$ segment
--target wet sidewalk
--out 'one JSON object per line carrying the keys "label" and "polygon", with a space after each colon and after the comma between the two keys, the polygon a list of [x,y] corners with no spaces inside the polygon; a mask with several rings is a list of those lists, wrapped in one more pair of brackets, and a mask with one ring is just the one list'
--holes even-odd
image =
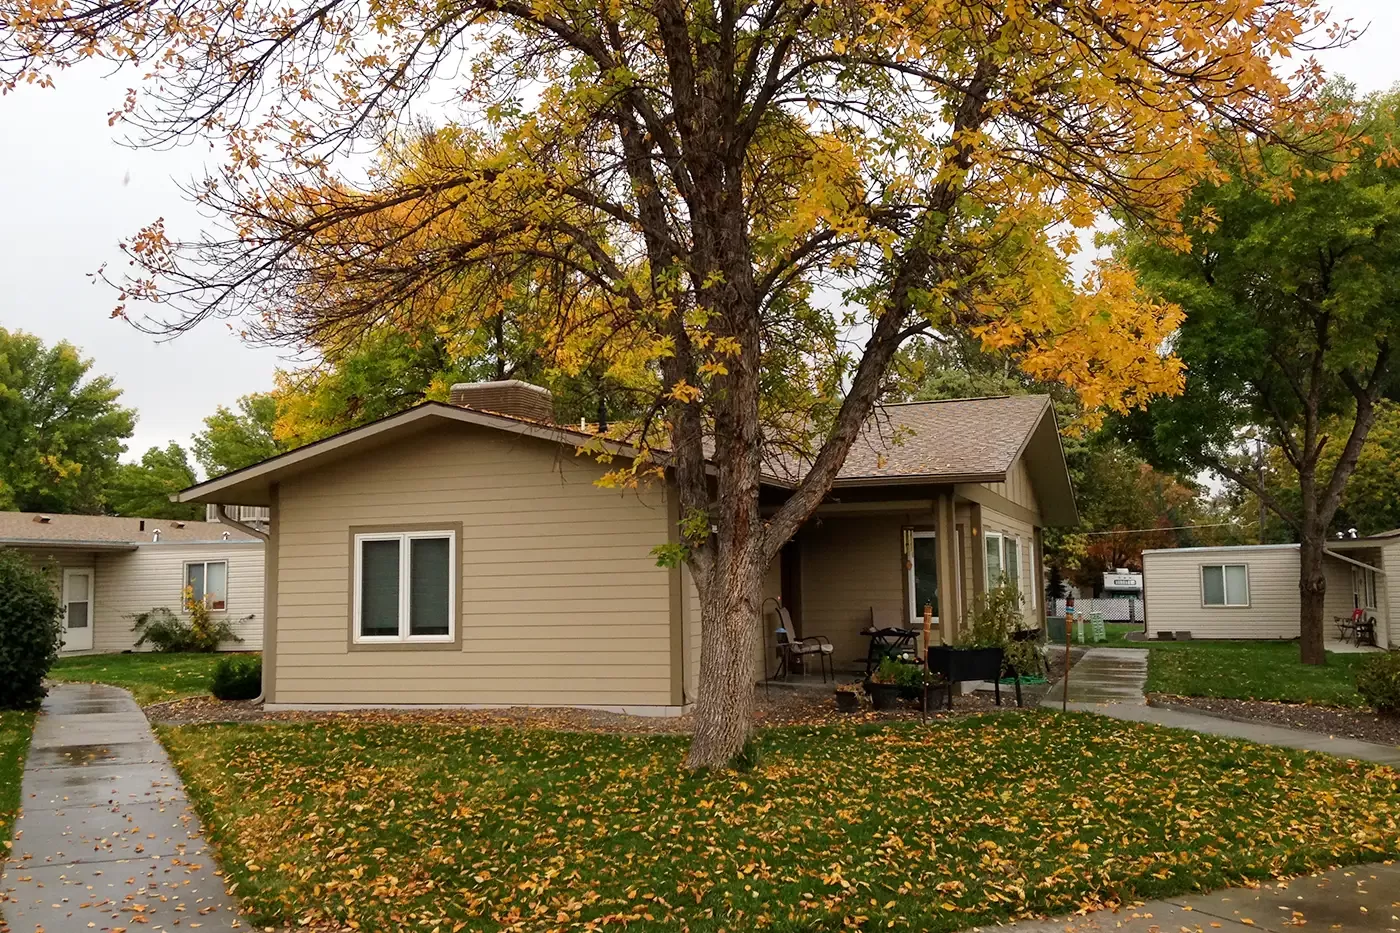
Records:
{"label": "wet sidewalk", "polygon": [[180,780],[138,706],[127,691],[102,685],[54,684],[38,718],[23,777],[21,813],[16,822],[14,844],[0,880],[0,911],[14,933],[131,929],[168,932],[192,928],[208,933],[248,929],[237,917]]}
{"label": "wet sidewalk", "polygon": [[1400,929],[1400,863],[1355,866],[1283,882],[1270,882],[1255,888],[1232,888],[1209,894],[1167,898],[1116,911],[1104,910],[1062,919],[1022,921],[997,927],[976,928],[1004,933],[1251,933],[1299,933],[1300,928],[1331,933],[1397,933]]}
{"label": "wet sidewalk", "polygon": [[1070,704],[1145,704],[1144,690],[1147,676],[1148,651],[1144,649],[1106,648],[1092,648],[1069,670],[1068,675],[1052,685],[1042,700],[1042,706],[1059,708],[1064,700],[1065,685],[1068,680]]}

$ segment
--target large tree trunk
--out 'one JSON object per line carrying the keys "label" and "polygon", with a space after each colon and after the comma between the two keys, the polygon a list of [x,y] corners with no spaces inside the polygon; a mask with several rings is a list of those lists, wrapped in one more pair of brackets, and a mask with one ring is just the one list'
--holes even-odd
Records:
{"label": "large tree trunk", "polygon": [[1306,523],[1300,546],[1300,647],[1302,664],[1326,665],[1324,642],[1324,605],[1326,589],[1326,580],[1323,568],[1325,536],[1315,523]]}
{"label": "large tree trunk", "polygon": [[686,763],[687,767],[715,769],[728,767],[743,749],[750,736],[752,703],[755,678],[754,635],[761,616],[765,571],[757,541],[731,563],[714,571],[707,592],[701,594],[702,638],[699,677],[700,688],[694,716],[695,728]]}

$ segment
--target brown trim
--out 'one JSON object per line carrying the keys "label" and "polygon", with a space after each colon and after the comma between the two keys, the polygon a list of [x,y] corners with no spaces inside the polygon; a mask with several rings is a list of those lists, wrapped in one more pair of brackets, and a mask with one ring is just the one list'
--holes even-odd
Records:
{"label": "brown trim", "polygon": [[1035,603],[1038,608],[1036,622],[1044,631],[1047,625],[1048,609],[1046,602],[1046,583],[1044,571],[1044,556],[1043,529],[1037,526],[1033,528],[1032,545],[1032,583]]}
{"label": "brown trim", "polygon": [[[465,563],[461,546],[463,531],[463,522],[399,523],[349,526],[347,540],[347,597],[346,608],[347,628],[346,633],[348,650],[352,652],[375,651],[461,651],[462,644],[461,608],[465,589],[463,581]],[[453,634],[452,640],[444,642],[411,642],[355,643],[354,636],[355,539],[357,535],[399,533],[425,531],[448,531],[454,536],[454,552],[457,564],[455,578],[457,592],[451,603],[451,613],[449,621]]]}
{"label": "brown trim", "polygon": [[279,521],[280,485],[273,482],[269,487],[270,508],[267,538],[264,543],[264,600],[263,621],[262,690],[265,704],[275,702],[276,688],[276,648],[279,590],[280,536]]}
{"label": "brown trim", "polygon": [[794,535],[780,550],[778,559],[780,579],[779,593],[782,604],[789,612],[797,638],[805,637],[802,618],[802,565],[803,557],[799,537]]}
{"label": "brown trim", "polygon": [[957,495],[970,501],[998,512],[1008,517],[1025,523],[1034,527],[1043,525],[1040,514],[980,485],[959,485],[956,489]]}
{"label": "brown trim", "polygon": [[956,527],[953,496],[950,492],[939,497],[935,504],[935,532],[939,542],[936,548],[936,559],[938,576],[939,616],[940,627],[948,634],[950,640],[955,642],[961,630],[961,618],[957,564]]}
{"label": "brown trim", "polygon": [[986,592],[986,568],[985,531],[981,503],[970,502],[969,522],[973,530],[971,548],[971,589],[975,603],[985,598]]}
{"label": "brown trim", "polygon": [[[686,632],[686,603],[685,582],[681,564],[668,569],[669,605],[671,705],[682,706],[686,703],[686,676],[685,661],[687,645]],[[678,490],[669,482],[666,487],[667,523],[667,539],[669,543],[679,543],[680,504]]]}

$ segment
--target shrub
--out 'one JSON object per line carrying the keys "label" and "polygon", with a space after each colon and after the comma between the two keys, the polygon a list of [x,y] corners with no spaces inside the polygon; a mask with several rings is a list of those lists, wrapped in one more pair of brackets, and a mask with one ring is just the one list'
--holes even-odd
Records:
{"label": "shrub", "polygon": [[58,656],[62,640],[62,609],[60,599],[50,576],[19,553],[0,549],[0,708],[28,708],[37,706],[46,693],[42,680]]}
{"label": "shrub", "polygon": [[261,692],[262,680],[262,668],[261,659],[257,657],[235,655],[223,658],[217,665],[210,682],[210,693],[219,700],[247,700],[256,698]]}
{"label": "shrub", "polygon": [[1003,576],[977,603],[971,612],[967,628],[961,634],[957,644],[963,647],[999,647],[1003,649],[1006,665],[1022,675],[1039,670],[1039,646],[1032,642],[1016,640],[1012,635],[1024,626],[1021,593]]}
{"label": "shrub", "polygon": [[1390,716],[1400,716],[1400,651],[1389,651],[1371,657],[1359,667],[1356,676],[1356,687],[1359,694],[1379,713]]}
{"label": "shrub", "polygon": [[[167,608],[160,607],[127,616],[133,623],[132,631],[141,633],[135,644],[137,648],[149,641],[159,652],[200,652],[207,653],[216,651],[221,643],[229,641],[241,641],[227,618],[215,618],[203,601],[194,598],[192,590],[186,588],[185,595],[186,618],[177,615]],[[241,621],[252,619],[251,615]]]}

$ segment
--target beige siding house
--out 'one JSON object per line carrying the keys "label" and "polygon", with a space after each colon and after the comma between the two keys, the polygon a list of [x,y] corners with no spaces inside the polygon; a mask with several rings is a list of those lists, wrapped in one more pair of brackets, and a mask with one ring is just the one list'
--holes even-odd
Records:
{"label": "beige siding house", "polygon": [[16,549],[49,573],[64,605],[64,654],[133,651],[138,634],[133,632],[130,615],[161,607],[183,614],[183,589],[189,585],[220,615],[227,617],[240,641],[227,641],[222,650],[261,650],[264,594],[264,562],[262,540],[226,523],[77,515],[0,512],[0,546]]}
{"label": "beige siding house", "polygon": [[[1194,638],[1239,639],[1289,639],[1299,637],[1299,549],[1297,544],[1148,550],[1143,553],[1144,600],[1148,637],[1155,638],[1159,632],[1189,631]],[[1400,646],[1400,606],[1389,580],[1400,573],[1400,531],[1368,538],[1330,541],[1323,564],[1327,583],[1324,611],[1327,639],[1338,638],[1334,619],[1350,617],[1357,608],[1376,623],[1377,642],[1381,647]]]}
{"label": "beige siding house", "polygon": [[[510,383],[454,387],[454,404],[428,403],[183,491],[180,500],[267,510],[266,580],[264,695],[272,708],[411,706],[574,706],[663,715],[683,712],[696,696],[702,635],[699,599],[688,571],[658,567],[652,549],[677,535],[678,499],[665,481],[626,492],[597,485],[609,467],[578,451],[592,436],[542,420],[543,389]],[[1023,588],[1028,622],[1040,618],[1040,528],[1077,519],[1051,407],[1043,397],[1019,397],[887,406],[856,447],[832,493],[771,568],[763,612],[754,621],[754,678],[771,673],[778,604],[790,609],[797,635],[830,638],[840,667],[862,665],[872,618],[904,627],[915,625],[925,603],[939,605],[937,638],[953,637],[979,594],[1004,571]],[[802,470],[801,464],[781,463],[766,476],[760,506],[776,509]]]}

